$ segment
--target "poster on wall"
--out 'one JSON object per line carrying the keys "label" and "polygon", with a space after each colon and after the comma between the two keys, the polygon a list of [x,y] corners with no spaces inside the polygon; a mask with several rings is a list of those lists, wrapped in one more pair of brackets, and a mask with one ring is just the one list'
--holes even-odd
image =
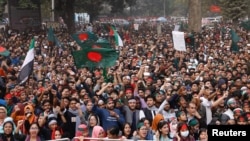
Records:
{"label": "poster on wall", "polygon": [[30,0],[31,3],[27,4],[26,5],[22,3],[22,0],[12,0],[8,1],[8,8],[10,24],[10,27],[12,30],[16,30],[20,32],[24,32],[37,31],[41,30],[41,13],[40,4],[40,0]]}

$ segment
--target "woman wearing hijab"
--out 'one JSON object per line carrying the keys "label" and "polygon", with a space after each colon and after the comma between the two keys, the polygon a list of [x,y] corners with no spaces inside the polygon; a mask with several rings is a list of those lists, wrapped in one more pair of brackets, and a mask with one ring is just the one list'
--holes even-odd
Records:
{"label": "woman wearing hijab", "polygon": [[158,124],[161,120],[164,120],[164,118],[162,114],[156,114],[152,122],[152,130],[155,134],[156,133]]}
{"label": "woman wearing hijab", "polygon": [[74,141],[83,141],[81,140],[86,141],[90,141],[88,140],[83,138],[89,138],[90,136],[89,135],[89,131],[88,126],[84,124],[80,124],[77,129],[75,136],[77,138],[74,138]]}
{"label": "woman wearing hijab", "polygon": [[8,121],[10,120],[6,121],[3,123],[3,129],[4,133],[2,134],[0,134],[0,140],[3,141],[16,141],[13,134],[14,129],[14,125],[13,121]]}
{"label": "woman wearing hijab", "polygon": [[17,125],[17,123],[19,120],[23,120],[24,118],[24,105],[21,103],[17,103],[14,107],[13,112],[12,110],[11,116],[13,119],[15,124]]}
{"label": "woman wearing hijab", "polygon": [[[105,133],[103,128],[100,126],[94,126],[92,134],[92,138],[104,138],[105,137]],[[103,141],[101,140],[91,140],[94,141]]]}
{"label": "woman wearing hijab", "polygon": [[24,112],[25,115],[23,121],[24,119],[24,126],[22,128],[22,132],[23,134],[27,134],[28,133],[27,129],[29,129],[31,124],[37,121],[37,118],[34,113],[34,109],[32,105],[27,105],[26,107],[25,105]]}

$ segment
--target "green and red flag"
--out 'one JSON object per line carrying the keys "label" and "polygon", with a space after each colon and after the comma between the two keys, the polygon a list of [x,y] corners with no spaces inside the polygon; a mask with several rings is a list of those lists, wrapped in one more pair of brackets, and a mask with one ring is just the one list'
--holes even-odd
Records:
{"label": "green and red flag", "polygon": [[52,27],[50,27],[47,34],[47,38],[49,42],[50,45],[53,46],[55,44],[56,40]]}
{"label": "green and red flag", "polygon": [[113,49],[103,48],[92,48],[88,49],[84,49],[76,51],[73,51],[72,54],[73,55],[75,64],[77,68],[79,68],[86,67],[86,66],[91,68],[98,67],[106,68],[115,65],[117,59],[119,55],[117,51]]}
{"label": "green and red flag", "polygon": [[50,47],[51,46],[55,46],[53,45],[63,48],[63,45],[58,39],[54,33],[52,27],[50,27],[47,34],[47,38],[49,42]]}
{"label": "green and red flag", "polygon": [[102,48],[112,48],[110,43],[107,39],[101,38],[100,38],[93,44],[99,46]]}
{"label": "green and red flag", "polygon": [[121,38],[116,30],[114,26],[110,26],[109,36],[110,34],[110,36],[114,36],[115,38],[115,42],[117,46],[119,46],[123,47],[123,42]]}
{"label": "green and red flag", "polygon": [[0,55],[5,56],[6,57],[10,55],[10,52],[5,48],[1,46],[0,47]]}
{"label": "green and red flag", "polygon": [[72,35],[72,38],[78,43],[76,44],[80,45],[83,49],[85,45],[86,47],[86,43],[90,42],[91,43],[95,42],[99,39],[98,38],[93,32],[83,32],[81,33],[77,33]]}
{"label": "green and red flag", "polygon": [[99,40],[99,38],[96,42],[91,40],[88,40],[78,45],[82,46],[80,47],[83,49],[98,48],[112,48],[110,43],[105,41]]}

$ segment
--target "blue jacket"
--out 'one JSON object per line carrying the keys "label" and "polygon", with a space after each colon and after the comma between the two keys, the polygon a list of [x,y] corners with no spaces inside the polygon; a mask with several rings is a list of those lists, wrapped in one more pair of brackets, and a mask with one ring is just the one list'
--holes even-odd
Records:
{"label": "blue jacket", "polygon": [[106,132],[110,127],[118,126],[116,127],[122,127],[125,122],[124,117],[118,109],[114,109],[114,113],[115,111],[119,116],[118,120],[116,117],[114,117],[110,116],[110,114],[108,110],[106,109],[99,108],[95,105],[92,110],[95,114],[99,116],[100,120],[101,122],[102,120],[102,126]]}

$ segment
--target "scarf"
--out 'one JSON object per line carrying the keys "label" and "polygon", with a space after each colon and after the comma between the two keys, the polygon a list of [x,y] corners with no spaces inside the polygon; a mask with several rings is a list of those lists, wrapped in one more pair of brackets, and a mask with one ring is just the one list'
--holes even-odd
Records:
{"label": "scarf", "polygon": [[156,114],[153,120],[152,125],[153,126],[151,126],[153,131],[157,131],[157,127],[158,123],[162,120],[164,120],[164,118],[162,114]]}
{"label": "scarf", "polygon": [[[30,137],[31,136],[27,135],[25,141],[30,141]],[[38,135],[36,138],[37,138],[36,141],[41,141],[41,139]]]}
{"label": "scarf", "polygon": [[70,108],[67,110],[74,115],[75,115],[76,121],[75,130],[76,132],[78,127],[81,123],[81,120],[78,113],[78,110],[73,110]]}

